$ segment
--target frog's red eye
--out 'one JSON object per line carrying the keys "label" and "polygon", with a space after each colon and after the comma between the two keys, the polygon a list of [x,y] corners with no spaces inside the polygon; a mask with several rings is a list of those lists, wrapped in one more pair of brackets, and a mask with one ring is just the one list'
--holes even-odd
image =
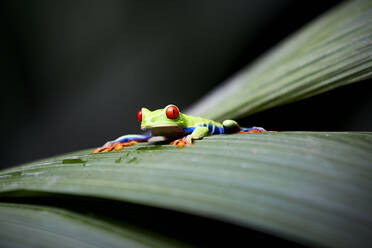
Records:
{"label": "frog's red eye", "polygon": [[140,123],[142,120],[142,110],[139,110],[137,113],[137,118]]}
{"label": "frog's red eye", "polygon": [[177,119],[179,115],[179,111],[177,107],[173,105],[171,105],[167,107],[166,110],[166,114],[167,118],[172,119]]}

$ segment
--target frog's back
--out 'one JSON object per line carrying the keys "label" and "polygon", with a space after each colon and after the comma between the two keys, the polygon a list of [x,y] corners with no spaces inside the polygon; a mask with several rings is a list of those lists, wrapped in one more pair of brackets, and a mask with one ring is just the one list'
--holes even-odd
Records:
{"label": "frog's back", "polygon": [[187,119],[185,131],[188,132],[192,131],[193,130],[198,127],[207,127],[208,129],[209,134],[223,134],[224,132],[224,128],[222,124],[216,121],[211,120],[200,117],[196,117],[187,115],[183,115],[187,118],[184,119]]}

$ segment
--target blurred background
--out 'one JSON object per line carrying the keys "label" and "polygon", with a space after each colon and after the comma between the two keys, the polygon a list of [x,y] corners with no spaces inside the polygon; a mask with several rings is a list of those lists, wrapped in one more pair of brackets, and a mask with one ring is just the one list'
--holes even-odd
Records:
{"label": "blurred background", "polygon": [[[17,0],[2,2],[1,87],[1,143],[0,168],[6,167],[49,156],[102,145],[106,141],[127,133],[140,133],[135,113],[143,106],[153,109],[162,108],[172,102],[183,110],[199,99],[211,89],[225,80],[292,33],[316,17],[336,5],[340,1],[251,0],[231,1],[136,1],[132,0],[102,1],[26,1]],[[261,126],[273,130],[370,130],[371,83],[361,82],[297,103],[272,109],[240,121],[247,126]]]}

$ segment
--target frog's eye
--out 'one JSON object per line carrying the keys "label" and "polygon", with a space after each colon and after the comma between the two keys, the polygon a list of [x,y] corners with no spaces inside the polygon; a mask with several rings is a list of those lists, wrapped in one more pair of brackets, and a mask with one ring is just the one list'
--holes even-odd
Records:
{"label": "frog's eye", "polygon": [[173,105],[171,105],[167,107],[165,113],[166,111],[166,114],[167,118],[172,119],[177,119],[179,115],[179,111],[177,107]]}
{"label": "frog's eye", "polygon": [[137,119],[140,123],[142,120],[142,110],[139,110],[137,113]]}

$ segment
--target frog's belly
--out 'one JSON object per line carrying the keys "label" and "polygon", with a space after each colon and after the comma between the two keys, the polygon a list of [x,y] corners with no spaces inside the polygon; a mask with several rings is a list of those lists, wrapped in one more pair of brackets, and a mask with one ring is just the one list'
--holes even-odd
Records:
{"label": "frog's belly", "polygon": [[156,136],[173,137],[179,137],[184,136],[188,133],[185,133],[183,128],[182,127],[174,126],[168,126],[164,127],[155,127],[151,128],[151,132],[152,136]]}

